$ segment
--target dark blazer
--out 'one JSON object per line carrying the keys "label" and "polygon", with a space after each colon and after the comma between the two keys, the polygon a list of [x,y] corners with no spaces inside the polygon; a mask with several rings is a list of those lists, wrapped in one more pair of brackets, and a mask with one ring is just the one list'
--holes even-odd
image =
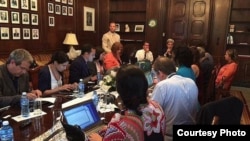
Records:
{"label": "dark blazer", "polygon": [[11,105],[11,106],[15,105],[19,105],[19,103],[22,91],[23,92],[28,92],[29,90],[29,77],[28,73],[22,75],[18,78],[18,87],[16,91],[14,84],[8,71],[7,68],[6,64],[4,64],[0,66],[0,108],[6,106]]}
{"label": "dark blazer", "polygon": [[[48,66],[44,66],[40,71],[39,73],[38,84],[38,89],[42,91],[43,93],[46,89],[47,90],[51,89],[51,75],[49,69],[49,67]],[[62,73],[60,73],[60,74],[62,78],[63,79],[62,75]],[[62,79],[62,83],[63,81]]]}
{"label": "dark blazer", "polygon": [[74,82],[78,83],[80,78],[84,79],[89,77],[90,75],[87,63],[82,56],[81,54],[80,56],[79,56],[74,60],[72,62],[69,69],[70,72],[69,77],[69,83],[76,83]]}

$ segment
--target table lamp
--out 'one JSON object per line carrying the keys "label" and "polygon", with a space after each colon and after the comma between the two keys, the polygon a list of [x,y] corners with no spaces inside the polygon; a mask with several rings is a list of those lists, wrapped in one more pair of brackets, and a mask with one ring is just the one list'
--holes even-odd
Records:
{"label": "table lamp", "polygon": [[70,49],[69,47],[69,52],[66,54],[70,57],[68,58],[72,60],[74,59],[81,54],[81,50],[74,50],[76,49],[72,46],[74,45],[78,45],[78,40],[77,42],[76,34],[74,33],[67,33],[65,38],[63,42],[63,44],[68,45],[69,45]]}

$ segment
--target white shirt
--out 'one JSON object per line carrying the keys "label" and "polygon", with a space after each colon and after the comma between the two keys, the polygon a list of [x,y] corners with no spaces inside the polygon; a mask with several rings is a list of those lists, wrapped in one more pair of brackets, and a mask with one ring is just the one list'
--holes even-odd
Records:
{"label": "white shirt", "polygon": [[62,86],[62,78],[61,75],[59,79],[57,82],[56,78],[55,78],[53,73],[52,72],[50,66],[49,68],[51,79],[51,89],[52,89]]}
{"label": "white shirt", "polygon": [[110,32],[105,33],[102,38],[102,47],[105,51],[107,53],[111,52],[111,48],[114,43],[116,42],[120,42],[120,35],[116,33],[113,33],[109,31]]}
{"label": "white shirt", "polygon": [[145,50],[143,49],[141,49],[137,51],[135,56],[137,59],[137,61],[140,61],[145,59],[150,60],[148,61],[153,62],[153,58],[154,60],[153,55],[151,51],[148,51],[146,54],[146,59],[145,57]]}

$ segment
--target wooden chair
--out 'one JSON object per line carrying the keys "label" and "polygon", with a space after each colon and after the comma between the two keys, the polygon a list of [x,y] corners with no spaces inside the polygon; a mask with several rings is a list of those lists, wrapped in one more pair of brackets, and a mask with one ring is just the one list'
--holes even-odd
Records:
{"label": "wooden chair", "polygon": [[30,81],[32,85],[31,87],[34,89],[38,89],[38,84],[39,72],[42,67],[43,66],[38,66],[29,70]]}

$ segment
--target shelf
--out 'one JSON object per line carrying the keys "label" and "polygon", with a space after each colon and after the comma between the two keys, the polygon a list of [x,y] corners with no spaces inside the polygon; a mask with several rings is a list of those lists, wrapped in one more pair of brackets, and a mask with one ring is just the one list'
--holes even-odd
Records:
{"label": "shelf", "polygon": [[228,47],[250,47],[250,44],[227,44]]}

